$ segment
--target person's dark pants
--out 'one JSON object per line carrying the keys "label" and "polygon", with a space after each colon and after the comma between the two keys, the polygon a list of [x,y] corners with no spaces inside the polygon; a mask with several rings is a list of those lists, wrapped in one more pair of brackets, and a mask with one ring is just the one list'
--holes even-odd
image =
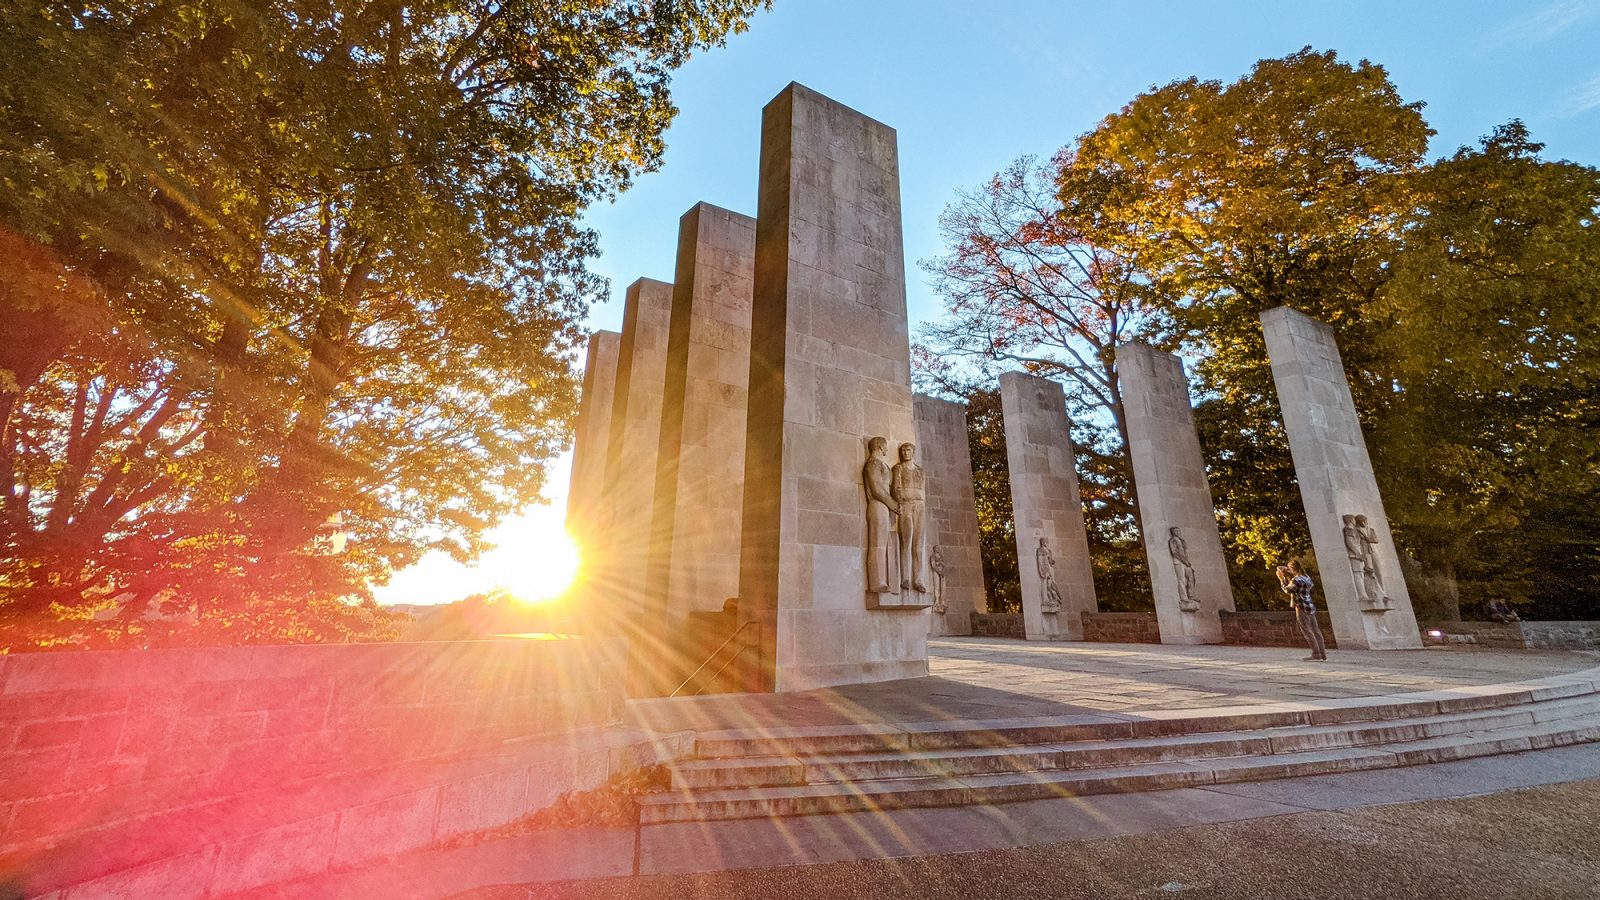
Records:
{"label": "person's dark pants", "polygon": [[1315,610],[1308,610],[1296,605],[1295,610],[1296,620],[1305,639],[1312,652],[1313,657],[1319,659],[1327,659],[1326,650]]}

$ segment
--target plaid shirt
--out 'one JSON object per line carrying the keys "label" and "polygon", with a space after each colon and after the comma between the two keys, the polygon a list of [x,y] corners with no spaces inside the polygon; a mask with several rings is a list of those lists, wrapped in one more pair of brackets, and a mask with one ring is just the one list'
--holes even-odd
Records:
{"label": "plaid shirt", "polygon": [[1284,590],[1290,594],[1295,608],[1314,612],[1315,606],[1312,595],[1313,583],[1309,576],[1302,574],[1295,577],[1289,585]]}

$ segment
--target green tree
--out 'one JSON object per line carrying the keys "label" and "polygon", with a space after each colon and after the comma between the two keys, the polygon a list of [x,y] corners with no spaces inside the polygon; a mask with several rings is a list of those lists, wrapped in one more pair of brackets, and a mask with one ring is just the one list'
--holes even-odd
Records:
{"label": "green tree", "polygon": [[742,28],[764,0],[557,5],[529,2],[209,2],[75,3],[31,0],[0,10],[0,225],[31,261],[0,326],[41,336],[30,349],[1,356],[0,459],[3,557],[0,608],[8,619],[74,619],[120,605],[132,630],[148,599],[187,609],[222,635],[240,634],[321,598],[353,597],[432,547],[471,557],[487,525],[536,496],[548,461],[565,443],[576,392],[570,369],[578,319],[603,285],[585,267],[595,239],[575,224],[583,208],[658,165],[670,117],[669,74],[691,54]]}
{"label": "green tree", "polygon": [[1308,546],[1257,314],[1285,304],[1334,324],[1355,378],[1359,406],[1370,413],[1378,386],[1366,373],[1375,323],[1363,314],[1387,278],[1386,267],[1409,204],[1410,178],[1420,169],[1430,132],[1416,103],[1404,102],[1380,66],[1364,61],[1354,65],[1308,48],[1281,59],[1264,60],[1231,85],[1189,78],[1143,94],[1078,140],[1072,162],[1057,181],[1064,214],[1091,243],[1137,260],[1157,299],[1165,299],[1186,344],[1198,357],[1197,374],[1208,391],[1196,410],[1217,504],[1238,575]]}
{"label": "green tree", "polygon": [[1600,309],[1593,300],[1600,288],[1600,169],[1542,159],[1525,126],[1516,121],[1497,129],[1476,148],[1463,148],[1415,179],[1416,197],[1388,282],[1370,314],[1382,325],[1374,346],[1377,370],[1393,387],[1374,415],[1373,453],[1389,510],[1403,541],[1421,561],[1436,615],[1458,615],[1457,576],[1466,579],[1469,609],[1493,596],[1565,610],[1600,610],[1600,544],[1584,513],[1600,490]]}

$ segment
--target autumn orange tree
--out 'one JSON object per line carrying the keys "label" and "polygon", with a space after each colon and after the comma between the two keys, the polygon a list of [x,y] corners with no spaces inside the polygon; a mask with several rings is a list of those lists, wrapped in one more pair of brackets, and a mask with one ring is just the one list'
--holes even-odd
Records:
{"label": "autumn orange tree", "polygon": [[[926,352],[918,357],[923,378],[941,392],[967,400],[970,409],[993,404],[994,435],[998,436],[998,394],[989,386],[997,369],[1016,368],[1061,381],[1065,386],[1098,583],[1114,608],[1119,597],[1149,594],[1139,543],[1137,497],[1127,454],[1127,432],[1116,368],[1116,347],[1131,340],[1171,346],[1171,322],[1137,256],[1091,242],[1079,224],[1066,216],[1056,191],[1060,174],[1074,164],[1071,150],[1046,161],[1024,156],[976,189],[961,192],[939,219],[948,253],[921,263],[946,305],[946,317],[924,325],[919,334]],[[999,534],[1009,535],[1010,522],[988,521],[990,515],[1010,514],[1009,497],[983,495],[982,532],[997,537],[985,545],[986,571],[1015,571],[1015,561],[997,557],[1016,552]],[[989,434],[980,418],[969,416],[975,456]],[[1005,487],[1003,466],[996,484]]]}
{"label": "autumn orange tree", "polygon": [[[579,320],[603,284],[585,267],[596,241],[576,224],[582,209],[658,165],[670,117],[669,74],[691,54],[742,28],[764,0],[566,4],[503,2],[64,2],[29,0],[0,11],[0,238],[9,246],[0,327],[0,615],[26,643],[86,636],[149,642],[161,628],[204,640],[328,639],[387,632],[383,615],[357,602],[369,585],[433,547],[470,558],[496,519],[533,498],[566,438],[576,396],[571,367]],[[177,615],[177,629],[142,621],[154,603]]]}
{"label": "autumn orange tree", "polygon": [[[1408,573],[1431,616],[1456,614],[1455,574],[1470,578],[1464,595],[1480,601],[1492,592],[1548,610],[1600,610],[1600,553],[1588,513],[1600,487],[1594,398],[1600,321],[1587,298],[1600,292],[1600,200],[1594,167],[1545,161],[1519,122],[1498,130],[1481,146],[1429,165],[1422,105],[1402,98],[1381,66],[1310,49],[1261,63],[1232,83],[1187,78],[1140,95],[1057,155],[1050,226],[1019,233],[1027,247],[1012,258],[1055,252],[1064,233],[1083,257],[1117,260],[1151,321],[1161,323],[1194,361],[1201,389],[1197,420],[1240,603],[1275,600],[1268,564],[1310,548],[1257,314],[1287,304],[1334,326],[1396,533],[1423,571]],[[1025,365],[1053,345],[1042,329],[1071,304],[1035,291],[1051,309],[1020,303],[978,311],[963,284],[990,279],[1003,288],[1024,282],[991,248],[1003,246],[964,196],[952,208],[954,261],[977,260],[977,274],[937,281],[952,317],[941,327],[998,348],[990,358]],[[1105,362],[1092,357],[1064,362],[1066,384],[1107,377]]]}

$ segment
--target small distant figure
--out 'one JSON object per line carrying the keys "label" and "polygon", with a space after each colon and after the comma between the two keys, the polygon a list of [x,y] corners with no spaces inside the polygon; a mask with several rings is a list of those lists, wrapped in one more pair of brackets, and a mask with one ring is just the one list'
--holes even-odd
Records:
{"label": "small distant figure", "polygon": [[1276,567],[1275,571],[1283,591],[1290,595],[1299,627],[1312,652],[1306,660],[1326,661],[1327,657],[1324,642],[1317,619],[1313,595],[1313,583],[1297,559],[1290,559],[1286,565]]}
{"label": "small distant figure", "polygon": [[1491,621],[1502,623],[1520,622],[1520,617],[1503,598],[1492,599],[1488,604],[1488,610]]}
{"label": "small distant figure", "polygon": [[934,545],[932,549],[929,567],[934,575],[934,596],[933,613],[942,617],[947,611],[944,588],[944,581],[947,570],[947,565],[940,545]]}

